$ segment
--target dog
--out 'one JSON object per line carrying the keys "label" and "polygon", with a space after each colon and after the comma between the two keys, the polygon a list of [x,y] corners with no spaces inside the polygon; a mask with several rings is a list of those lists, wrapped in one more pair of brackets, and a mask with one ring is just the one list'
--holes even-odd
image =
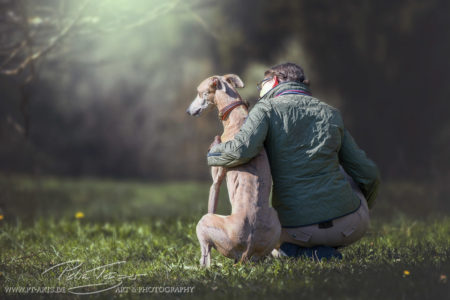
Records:
{"label": "dog", "polygon": [[[269,199],[272,183],[269,163],[265,148],[248,163],[233,168],[215,167],[211,168],[213,183],[210,189],[208,204],[208,213],[201,218],[196,227],[196,232],[201,248],[200,266],[210,267],[211,248],[214,248],[226,257],[233,259],[235,263],[261,259],[270,253],[278,244],[281,232],[281,227],[277,213],[269,204]],[[188,115],[197,116],[210,107],[217,106],[224,130],[220,138],[216,136],[215,143],[225,142],[233,138],[245,121],[248,114],[248,106],[235,89],[244,87],[244,83],[237,75],[230,74],[222,76],[213,76],[203,80],[197,88],[197,95],[187,110]],[[220,185],[225,177],[232,209],[231,215],[225,216],[215,214],[219,196]]]}

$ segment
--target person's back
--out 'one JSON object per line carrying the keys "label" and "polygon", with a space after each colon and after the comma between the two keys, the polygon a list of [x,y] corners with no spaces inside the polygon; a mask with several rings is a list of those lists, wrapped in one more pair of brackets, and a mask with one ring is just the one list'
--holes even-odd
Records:
{"label": "person's back", "polygon": [[[264,145],[268,154],[274,183],[272,204],[277,211],[282,225],[286,227],[303,226],[333,219],[355,211],[360,206],[360,200],[354,193],[339,168],[339,152],[344,128],[340,113],[332,107],[312,97],[307,86],[296,82],[285,82],[280,84],[272,90],[260,102],[270,107],[267,111],[269,115],[270,124]],[[320,206],[317,205],[320,198]]]}

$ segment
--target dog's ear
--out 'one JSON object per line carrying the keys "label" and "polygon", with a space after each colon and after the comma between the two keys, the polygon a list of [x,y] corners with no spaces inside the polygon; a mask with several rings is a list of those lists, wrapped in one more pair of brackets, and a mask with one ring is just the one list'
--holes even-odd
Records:
{"label": "dog's ear", "polygon": [[227,82],[231,84],[233,87],[238,88],[242,88],[244,87],[244,83],[243,82],[239,76],[234,74],[228,74],[223,76]]}
{"label": "dog's ear", "polygon": [[221,90],[223,87],[223,85],[220,78],[218,77],[220,76],[214,76],[210,78],[211,81],[210,86],[216,89],[217,90]]}

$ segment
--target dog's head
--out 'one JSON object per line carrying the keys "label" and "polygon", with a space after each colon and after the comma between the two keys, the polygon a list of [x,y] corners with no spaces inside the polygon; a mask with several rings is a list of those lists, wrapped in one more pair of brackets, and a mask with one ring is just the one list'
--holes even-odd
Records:
{"label": "dog's head", "polygon": [[201,82],[197,89],[197,96],[190,105],[187,110],[187,114],[194,116],[198,116],[204,111],[213,105],[217,105],[217,98],[221,93],[225,93],[232,98],[241,99],[235,88],[243,88],[244,84],[240,77],[234,74],[228,74],[221,76],[213,76],[208,78]]}

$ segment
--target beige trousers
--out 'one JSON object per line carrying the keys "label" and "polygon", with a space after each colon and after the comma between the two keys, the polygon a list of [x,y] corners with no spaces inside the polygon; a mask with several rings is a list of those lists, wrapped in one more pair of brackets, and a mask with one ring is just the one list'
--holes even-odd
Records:
{"label": "beige trousers", "polygon": [[293,228],[282,228],[281,238],[281,243],[287,242],[299,245],[303,247],[311,247],[320,245],[333,247],[344,246],[351,244],[362,238],[369,226],[370,222],[369,211],[366,199],[365,198],[351,177],[350,177],[341,166],[341,171],[345,174],[346,178],[350,183],[354,191],[361,200],[361,204],[358,210],[348,215],[332,220],[332,226],[327,228],[319,228],[319,224]]}

